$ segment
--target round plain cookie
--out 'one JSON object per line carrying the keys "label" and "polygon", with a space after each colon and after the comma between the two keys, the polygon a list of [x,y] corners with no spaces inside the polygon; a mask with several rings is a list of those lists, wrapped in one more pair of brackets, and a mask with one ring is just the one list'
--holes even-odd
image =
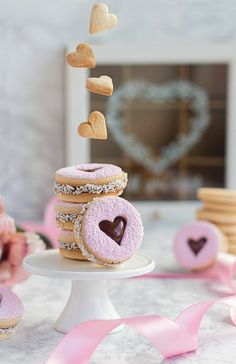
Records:
{"label": "round plain cookie", "polygon": [[199,220],[205,220],[218,224],[236,224],[236,214],[230,214],[212,211],[210,210],[200,209],[196,211],[196,218]]}
{"label": "round plain cookie", "polygon": [[55,175],[55,191],[59,198],[59,199],[70,202],[78,202],[85,203],[90,201],[97,197],[110,196],[120,196],[127,184],[127,175],[120,167],[110,164],[98,164],[92,163],[90,164],[84,164],[67,167],[58,170]]}
{"label": "round plain cookie", "polygon": [[75,221],[81,211],[83,207],[83,204],[79,203],[71,203],[60,200],[57,200],[55,205],[56,217],[56,221],[57,225],[59,228],[73,230]]}
{"label": "round plain cookie", "polygon": [[80,260],[87,260],[82,254],[80,249],[75,239],[73,231],[60,229],[58,240],[59,251],[62,256],[66,258]]}
{"label": "round plain cookie", "polygon": [[236,235],[236,224],[223,224],[217,223],[219,224],[216,224],[221,231],[228,236],[235,235]]}
{"label": "round plain cookie", "polygon": [[205,221],[195,221],[195,222],[182,226],[175,236],[173,246],[174,254],[177,260],[181,266],[187,269],[195,271],[205,269],[211,266],[214,262],[216,258],[219,251],[222,250],[227,251],[228,249],[227,239],[222,233],[215,225]]}
{"label": "round plain cookie", "polygon": [[224,188],[199,188],[197,192],[197,196],[200,200],[219,204],[224,204],[235,205],[236,203],[236,191]]}
{"label": "round plain cookie", "polygon": [[236,215],[236,203],[235,205],[223,204],[216,203],[210,202],[204,202],[204,210],[209,210],[211,211],[223,213],[232,214]]}
{"label": "round plain cookie", "polygon": [[130,258],[140,246],[142,242],[143,232],[143,227],[140,215],[136,209],[125,199],[118,197],[105,197],[93,200],[85,205],[83,210],[80,214],[75,223],[74,228],[75,237],[83,255],[92,262],[102,265],[111,265],[120,263]]}
{"label": "round plain cookie", "polygon": [[18,325],[21,320],[23,312],[23,306],[20,300],[16,294],[15,294],[9,289],[5,287],[0,287],[0,340],[6,339],[14,335],[16,331]]}

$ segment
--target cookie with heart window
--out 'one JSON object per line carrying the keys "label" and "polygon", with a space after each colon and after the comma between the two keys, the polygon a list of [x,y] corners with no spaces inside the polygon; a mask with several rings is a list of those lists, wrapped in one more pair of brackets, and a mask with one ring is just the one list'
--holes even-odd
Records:
{"label": "cookie with heart window", "polygon": [[92,262],[102,265],[111,265],[120,263],[127,260],[135,253],[142,243],[143,231],[143,227],[140,215],[133,205],[123,198],[110,196],[96,199],[84,205],[83,209],[80,213],[74,225],[74,232],[76,241],[83,255]]}
{"label": "cookie with heart window", "polygon": [[217,255],[219,251],[228,251],[228,242],[226,237],[220,230],[217,226],[211,223],[204,221],[195,221],[195,222],[182,226],[175,236],[173,248],[176,259],[184,268],[189,269],[194,271],[201,270],[205,269],[211,266],[215,262]]}

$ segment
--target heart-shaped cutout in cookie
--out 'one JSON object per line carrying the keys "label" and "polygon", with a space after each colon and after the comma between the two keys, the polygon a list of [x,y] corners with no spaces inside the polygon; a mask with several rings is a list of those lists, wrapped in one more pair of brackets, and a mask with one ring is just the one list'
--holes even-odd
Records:
{"label": "heart-shaped cutout in cookie", "polygon": [[91,48],[88,44],[79,44],[76,48],[76,52],[72,52],[67,55],[67,62],[70,66],[74,67],[89,68],[94,68],[96,65],[95,57]]}
{"label": "heart-shaped cutout in cookie", "polygon": [[102,220],[99,224],[99,228],[107,235],[119,245],[120,245],[121,242],[125,231],[126,225],[126,221],[123,217],[119,216],[117,216],[114,220],[113,222],[108,220]]}
{"label": "heart-shaped cutout in cookie", "polygon": [[95,34],[95,33],[104,31],[113,27],[117,24],[117,17],[113,14],[109,14],[107,5],[105,4],[95,4],[92,9],[89,28],[89,33],[91,34]]}
{"label": "heart-shaped cutout in cookie", "polygon": [[89,114],[88,122],[84,122],[80,124],[78,128],[78,132],[81,137],[84,137],[94,139],[107,139],[107,132],[105,118],[102,113],[98,112],[99,111],[95,111]]}
{"label": "heart-shaped cutout in cookie", "polygon": [[89,91],[107,96],[111,96],[113,92],[113,84],[112,80],[109,76],[103,75],[98,78],[94,77],[88,78],[86,83],[86,87]]}
{"label": "heart-shaped cutout in cookie", "polygon": [[195,240],[191,238],[188,239],[188,244],[190,248],[194,254],[194,255],[198,255],[199,253],[207,242],[207,238],[206,237],[202,237],[200,238],[196,240]]}

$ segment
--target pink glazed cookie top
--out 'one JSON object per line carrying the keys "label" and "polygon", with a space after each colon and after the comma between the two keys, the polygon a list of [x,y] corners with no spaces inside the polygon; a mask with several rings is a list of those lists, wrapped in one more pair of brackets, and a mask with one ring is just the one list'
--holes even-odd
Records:
{"label": "pink glazed cookie top", "polygon": [[60,169],[56,172],[56,175],[64,177],[76,179],[81,180],[85,179],[86,180],[92,180],[90,181],[102,179],[109,177],[120,175],[122,174],[122,170],[120,167],[110,164],[101,164],[91,163],[89,164],[83,164],[71,166]]}
{"label": "pink glazed cookie top", "polygon": [[[134,207],[125,199],[118,197],[103,197],[105,198],[96,199],[92,202],[86,205],[84,216],[82,216],[82,235],[86,246],[93,255],[99,257],[105,261],[107,259],[115,263],[124,261],[132,256],[141,244],[143,235],[143,227],[140,215]],[[79,229],[76,228],[76,233],[80,230],[80,226]]]}
{"label": "pink glazed cookie top", "polygon": [[15,294],[9,289],[5,287],[0,287],[0,320],[5,320],[12,319],[23,315],[23,306],[20,300],[16,294]]}
{"label": "pink glazed cookie top", "polygon": [[220,244],[220,234],[216,226],[208,222],[202,221],[197,221],[192,223],[185,225],[179,230],[175,237],[174,242],[174,253],[177,260],[183,268],[192,269],[192,270],[206,267],[211,264],[214,260],[219,250]]}

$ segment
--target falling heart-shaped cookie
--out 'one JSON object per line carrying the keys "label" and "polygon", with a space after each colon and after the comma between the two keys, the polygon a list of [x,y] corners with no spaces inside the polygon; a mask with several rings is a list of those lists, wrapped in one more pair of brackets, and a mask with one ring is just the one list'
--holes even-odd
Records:
{"label": "falling heart-shaped cookie", "polygon": [[96,64],[95,58],[91,47],[87,44],[79,44],[76,48],[76,52],[72,52],[67,55],[67,62],[70,66],[74,67],[89,68],[93,68],[97,65]]}
{"label": "falling heart-shaped cookie", "polygon": [[105,118],[101,112],[95,111],[91,113],[90,114],[87,122],[84,122],[80,124],[78,128],[78,132],[81,137],[91,138],[92,139],[107,139],[107,132]]}
{"label": "falling heart-shaped cookie", "polygon": [[109,76],[103,75],[98,78],[94,77],[90,78],[87,79],[86,86],[89,91],[103,95],[107,96],[111,96],[113,92],[113,84],[112,80]]}
{"label": "falling heart-shaped cookie", "polygon": [[117,17],[113,14],[109,14],[107,5],[102,3],[103,4],[95,4],[92,9],[89,28],[89,33],[92,35],[98,32],[101,32],[105,30],[109,29],[113,27],[117,24]]}

